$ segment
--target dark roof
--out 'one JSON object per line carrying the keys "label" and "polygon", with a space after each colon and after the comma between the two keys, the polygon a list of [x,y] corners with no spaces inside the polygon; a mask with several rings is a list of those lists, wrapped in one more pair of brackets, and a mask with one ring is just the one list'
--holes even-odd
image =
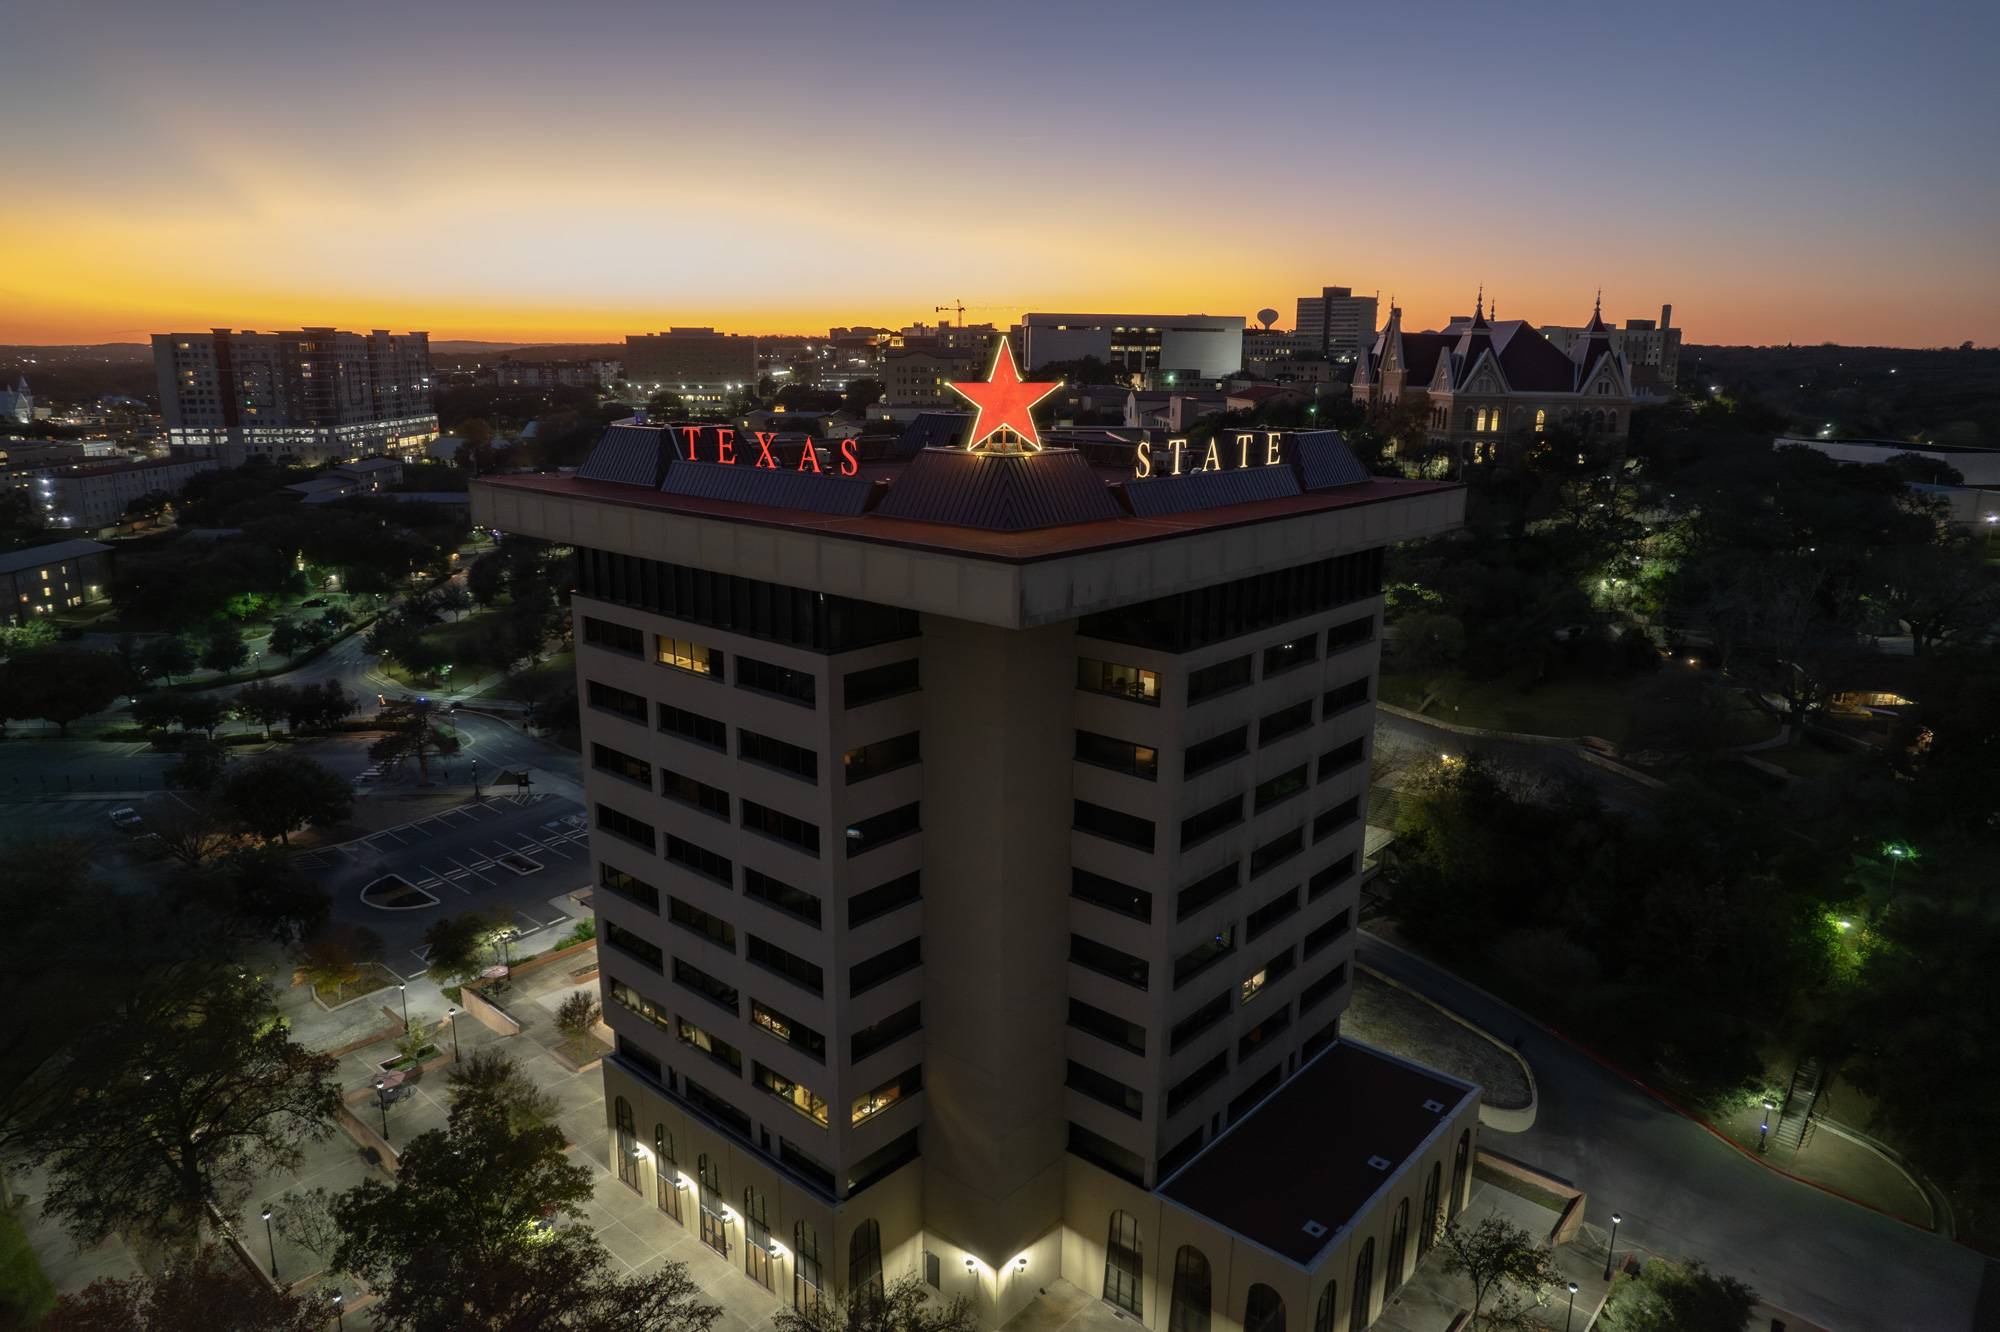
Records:
{"label": "dark roof", "polygon": [[671,466],[659,490],[665,494],[760,505],[817,513],[855,516],[867,511],[878,483],[850,477],[682,460]]}
{"label": "dark roof", "polygon": [[660,484],[670,452],[662,447],[666,440],[666,426],[622,421],[611,424],[590,455],[578,468],[576,474],[580,479],[653,487]]}
{"label": "dark roof", "polygon": [[0,554],[0,573],[10,573],[55,562],[108,552],[113,548],[103,543],[85,539],[72,539]]}
{"label": "dark roof", "polygon": [[1506,330],[1498,358],[1509,385],[1517,391],[1540,392],[1572,392],[1576,386],[1575,367],[1568,357],[1536,329],[1520,321],[1512,321],[1514,326]]}
{"label": "dark roof", "polygon": [[1299,478],[1304,489],[1313,490],[1364,483],[1369,480],[1370,474],[1353,454],[1338,430],[1301,431],[1294,440]]}
{"label": "dark roof", "polygon": [[1281,466],[1266,466],[1129,480],[1121,487],[1134,515],[1156,516],[1300,494],[1301,488],[1293,469]]}
{"label": "dark roof", "polygon": [[1455,334],[1426,332],[1412,333],[1405,332],[1400,335],[1407,383],[1414,386],[1427,385],[1435,375],[1439,357],[1458,340]]}
{"label": "dark roof", "polygon": [[[1343,1039],[1333,1044],[1158,1187],[1160,1195],[1303,1267],[1339,1238],[1340,1233],[1478,1090],[1468,1084]],[[1386,1169],[1370,1164],[1371,1157],[1388,1161]]]}
{"label": "dark roof", "polygon": [[910,457],[925,448],[945,448],[961,445],[973,414],[953,412],[924,412],[913,418],[889,451],[891,457]]}
{"label": "dark roof", "polygon": [[1021,454],[973,453],[964,450],[930,448],[916,455],[877,508],[882,516],[992,531],[1023,531],[1118,517],[1121,512],[1107,485],[1078,452],[1061,448]]}

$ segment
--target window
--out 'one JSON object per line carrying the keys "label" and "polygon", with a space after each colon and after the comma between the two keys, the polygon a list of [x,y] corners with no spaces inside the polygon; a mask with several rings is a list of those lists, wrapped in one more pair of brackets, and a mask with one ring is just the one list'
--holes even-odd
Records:
{"label": "window", "polygon": [[1240,863],[1232,861],[1179,891],[1176,902],[1176,920],[1185,920],[1200,910],[1232,893],[1240,884]]}
{"label": "window", "polygon": [[1449,1215],[1446,1220],[1457,1215],[1465,1204],[1470,1147],[1470,1129],[1463,1130],[1455,1151],[1450,1197],[1448,1201]]}
{"label": "window", "polygon": [[1248,1293],[1244,1321],[1244,1332],[1284,1332],[1285,1312],[1282,1299],[1272,1287],[1261,1283],[1251,1285]]}
{"label": "window", "polygon": [[919,690],[919,661],[913,658],[844,674],[842,695],[844,708],[851,710],[876,701]]}
{"label": "window", "polygon": [[849,994],[853,997],[921,964],[921,942],[919,938],[911,938],[850,967]]}
{"label": "window", "polygon": [[682,1043],[697,1050],[740,1077],[742,1069],[742,1055],[736,1048],[684,1019],[677,1019],[675,1033]]}
{"label": "window", "polygon": [[866,1027],[855,1031],[850,1038],[850,1060],[857,1064],[879,1051],[921,1030],[921,1004],[911,1004]]}
{"label": "window", "polygon": [[922,1090],[922,1065],[914,1065],[853,1101],[851,1108],[850,1123],[858,1126],[885,1111],[901,1100]]}
{"label": "window", "polygon": [[727,886],[733,886],[733,865],[730,860],[693,843],[670,834],[665,838],[665,858],[687,870]]}
{"label": "window", "polygon": [[744,871],[743,890],[746,897],[761,901],[817,928],[821,926],[821,903],[818,897],[746,866]]}
{"label": "window", "polygon": [[730,811],[730,798],[728,793],[719,788],[708,785],[688,776],[662,769],[661,793],[664,797],[691,806],[713,817],[728,820]]}
{"label": "window", "polygon": [[787,1103],[793,1110],[823,1127],[829,1124],[829,1114],[826,1100],[803,1085],[794,1081],[758,1062],[753,1062],[753,1083],[769,1094]]}
{"label": "window", "polygon": [[1322,721],[1365,703],[1369,700],[1369,681],[1367,677],[1363,677],[1326,692],[1322,697]]}
{"label": "window", "polygon": [[1145,1050],[1145,1028],[1118,1015],[1071,997],[1068,1012],[1068,1025],[1133,1053],[1143,1054]]}
{"label": "window", "polygon": [[639,1190],[639,1167],[640,1151],[637,1140],[634,1116],[630,1104],[622,1096],[615,1098],[614,1115],[617,1143],[618,1176],[621,1182],[635,1191]]}
{"label": "window", "polygon": [[1263,656],[1263,677],[1267,679],[1313,661],[1317,659],[1317,633],[1306,637],[1275,645],[1265,649]]}
{"label": "window", "polygon": [[657,1208],[677,1222],[681,1222],[680,1207],[680,1182],[672,1135],[662,1124],[656,1124],[654,1136],[654,1159],[656,1202]]}
{"label": "window", "polygon": [[1253,677],[1252,657],[1244,655],[1189,672],[1187,686],[1187,702],[1190,706],[1250,684]]}
{"label": "window", "polygon": [[1309,958],[1341,937],[1349,930],[1351,921],[1351,909],[1344,909],[1335,916],[1309,932],[1304,939],[1304,955]]}
{"label": "window", "polygon": [[1066,1151],[1136,1185],[1144,1186],[1145,1161],[1137,1154],[1073,1122],[1068,1123]]}
{"label": "window", "polygon": [[597,807],[597,826],[602,830],[645,848],[649,853],[655,849],[655,831],[653,826],[600,803]]}
{"label": "window", "polygon": [[1142,1098],[1140,1092],[1090,1067],[1072,1060],[1067,1063],[1066,1086],[1134,1118],[1142,1117]]}
{"label": "window", "polygon": [[1143,1276],[1143,1261],[1137,1220],[1131,1214],[1120,1210],[1111,1214],[1107,1246],[1103,1299],[1137,1317],[1141,1317],[1141,1292]]}
{"label": "window", "polygon": [[715,750],[727,752],[727,728],[724,723],[695,712],[663,703],[658,707],[658,727],[660,731]]}
{"label": "window", "polygon": [[1433,1162],[1425,1186],[1417,1242],[1417,1256],[1419,1263],[1428,1252],[1443,1224],[1440,1209],[1441,1162]]}
{"label": "window", "polygon": [[1373,614],[1329,628],[1327,632],[1327,652],[1328,656],[1355,646],[1371,642],[1375,635],[1375,620]]}
{"label": "window", "polygon": [[738,687],[752,690],[809,708],[815,707],[815,678],[810,674],[739,655],[736,671],[736,683]]}
{"label": "window", "polygon": [[1351,769],[1364,760],[1366,742],[1364,738],[1357,737],[1347,743],[1323,753],[1319,756],[1316,780],[1322,781]]}
{"label": "window", "polygon": [[667,1031],[673,1031],[673,1023],[666,1010],[658,1006],[621,981],[613,979],[609,982],[608,990],[613,1000],[630,1011]]}
{"label": "window", "polygon": [[619,924],[608,920],[603,922],[606,941],[614,948],[658,972],[664,970],[664,953],[661,948]]}
{"label": "window", "polygon": [[1545,409],[1538,408],[1535,413],[1535,421],[1534,428],[1537,433],[1541,433],[1545,431],[1547,414]]}
{"label": "window", "polygon": [[824,1287],[822,1262],[816,1228],[801,1220],[795,1223],[793,1254],[793,1271],[794,1279],[793,1302],[794,1309],[802,1313],[811,1313],[819,1308]]}
{"label": "window", "polygon": [[856,894],[848,900],[848,926],[852,928],[921,900],[921,871],[912,871],[877,887]]}
{"label": "window", "polygon": [[1358,853],[1352,851],[1312,876],[1308,886],[1308,902],[1315,901],[1353,876],[1358,860]]}
{"label": "window", "polygon": [[1148,987],[1148,963],[1144,960],[1080,935],[1071,934],[1070,962],[1142,990]]}
{"label": "window", "polygon": [[1075,733],[1075,756],[1077,760],[1150,781],[1156,780],[1158,771],[1158,751],[1154,748],[1078,729]]}
{"label": "window", "polygon": [[817,784],[818,755],[815,751],[744,729],[738,728],[738,754],[743,759],[794,776],[808,783]]}
{"label": "window", "polygon": [[1302,764],[1257,785],[1253,794],[1253,812],[1259,813],[1305,791],[1309,785],[1309,765]]}
{"label": "window", "polygon": [[818,859],[820,844],[820,831],[817,825],[746,799],[741,802],[741,826],[786,844],[808,856]]}
{"label": "window", "polygon": [[821,1033],[794,1020],[757,999],[752,998],[750,1005],[750,1016],[752,1024],[818,1062],[825,1061],[825,1038]]}
{"label": "window", "polygon": [[656,635],[656,660],[659,664],[692,673],[720,679],[723,673],[724,658],[721,652],[687,639]]}
{"label": "window", "polygon": [[703,910],[677,897],[669,896],[669,920],[678,926],[734,954],[735,942],[735,929],[730,923]]}
{"label": "window", "polygon": [[1295,885],[1251,912],[1245,923],[1245,941],[1253,940],[1273,928],[1298,910],[1300,893],[1299,887]]}
{"label": "window", "polygon": [[647,719],[648,701],[642,696],[595,681],[586,681],[586,695],[589,706],[612,713],[643,725]]}
{"label": "window", "polygon": [[849,858],[861,855],[887,843],[920,830],[920,803],[912,803],[859,820],[845,828],[846,853]]}
{"label": "window", "polygon": [[600,863],[599,884],[608,890],[657,914],[659,903],[659,895],[657,889],[631,875],[608,864]]}
{"label": "window", "polygon": [[746,1273],[768,1289],[772,1286],[773,1245],[768,1224],[767,1201],[765,1195],[753,1187],[745,1187],[743,1209]]}
{"label": "window", "polygon": [[1073,805],[1073,825],[1077,830],[1150,853],[1155,847],[1155,826],[1152,821],[1083,800],[1074,800]]}
{"label": "window", "polygon": [[1150,893],[1080,869],[1072,868],[1072,896],[1100,907],[1142,921],[1150,921],[1152,897]]}
{"label": "window", "polygon": [[1158,674],[1152,670],[1089,658],[1079,657],[1078,662],[1077,688],[1090,692],[1120,697],[1152,706],[1159,706]]}
{"label": "window", "polygon": [[1196,1037],[1226,1017],[1231,1010],[1231,990],[1226,988],[1175,1024],[1169,1031],[1169,1054],[1176,1053]]}
{"label": "window", "polygon": [[1254,849],[1250,858],[1249,872],[1253,879],[1303,851],[1304,847],[1304,828],[1295,828]]}
{"label": "window", "polygon": [[855,1228],[850,1240],[848,1292],[851,1298],[873,1303],[882,1299],[884,1295],[879,1224],[871,1218],[863,1221]]}
{"label": "window", "polygon": [[1299,992],[1298,1007],[1301,1014],[1320,1003],[1333,993],[1345,982],[1346,964],[1344,959],[1318,979],[1309,983]]}
{"label": "window", "polygon": [[652,775],[651,765],[640,759],[598,743],[593,743],[592,750],[593,767],[651,789]]}
{"label": "window", "polygon": [[856,747],[843,754],[844,783],[851,785],[920,761],[920,737],[917,731]]}
{"label": "window", "polygon": [[1180,850],[1185,851],[1237,824],[1242,821],[1242,796],[1238,793],[1207,809],[1183,819],[1180,829]]}
{"label": "window", "polygon": [[1183,756],[1183,776],[1190,777],[1239,757],[1248,751],[1248,726],[1244,725],[1186,747]]}
{"label": "window", "polygon": [[1313,718],[1313,700],[1306,699],[1266,715],[1258,722],[1258,745],[1262,747],[1299,731],[1311,725]]}
{"label": "window", "polygon": [[1358,821],[1360,814],[1359,797],[1354,797],[1317,815],[1312,823],[1313,840],[1317,842]]}
{"label": "window", "polygon": [[1209,1332],[1211,1316],[1211,1267],[1204,1254],[1192,1246],[1184,1245],[1177,1251],[1172,1287],[1168,1332]]}
{"label": "window", "polygon": [[616,1037],[616,1056],[657,1084],[663,1081],[662,1067],[660,1060],[619,1033]]}
{"label": "window", "polygon": [[1370,1322],[1370,1307],[1372,1303],[1374,1241],[1371,1236],[1363,1242],[1357,1258],[1351,1300],[1349,1332],[1364,1332]]}
{"label": "window", "polygon": [[1167,1094],[1167,1113],[1169,1117],[1176,1114],[1223,1076],[1228,1069],[1228,1054],[1225,1050],[1218,1053],[1170,1088]]}
{"label": "window", "polygon": [[816,995],[824,994],[823,969],[818,965],[752,934],[747,940],[746,955],[751,962],[775,973]]}
{"label": "window", "polygon": [[636,657],[644,656],[644,637],[640,630],[622,624],[588,616],[583,618],[585,642],[594,646]]}
{"label": "window", "polygon": [[738,1012],[738,991],[732,986],[677,957],[673,960],[672,979],[681,986],[734,1014]]}
{"label": "window", "polygon": [[1385,1299],[1395,1294],[1402,1284],[1410,1221],[1410,1200],[1406,1197],[1399,1202],[1392,1225],[1387,1246],[1384,1289]]}
{"label": "window", "polygon": [[1384,549],[1376,548],[1212,585],[1083,617],[1076,632],[1082,636],[1169,652],[1185,652],[1266,629],[1380,593]]}
{"label": "window", "polygon": [[1235,947],[1234,926],[1224,926],[1214,934],[1176,958],[1174,965],[1174,986],[1178,988],[1233,952]]}
{"label": "window", "polygon": [[1333,1326],[1337,1301],[1338,1285],[1337,1281],[1329,1281],[1317,1304],[1314,1325],[1314,1332],[1334,1332]]}
{"label": "window", "polygon": [[[704,1242],[726,1257],[728,1250],[727,1226],[722,1214],[726,1210],[721,1197],[719,1171],[713,1159],[704,1152],[697,1157],[698,1206],[701,1222],[701,1236]],[[689,1080],[690,1091],[700,1090],[703,1097],[712,1102],[721,1101]]]}

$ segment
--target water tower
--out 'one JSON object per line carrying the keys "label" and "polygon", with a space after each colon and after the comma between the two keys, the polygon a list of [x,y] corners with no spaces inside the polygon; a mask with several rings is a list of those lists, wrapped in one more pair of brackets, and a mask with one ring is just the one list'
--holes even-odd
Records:
{"label": "water tower", "polygon": [[1279,312],[1271,308],[1264,308],[1259,311],[1256,317],[1265,331],[1269,331],[1279,316]]}

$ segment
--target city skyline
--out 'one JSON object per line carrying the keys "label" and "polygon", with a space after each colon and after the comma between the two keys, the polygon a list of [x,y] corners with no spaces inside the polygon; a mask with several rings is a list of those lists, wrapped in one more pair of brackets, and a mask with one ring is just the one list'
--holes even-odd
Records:
{"label": "city skyline", "polygon": [[[35,203],[0,220],[0,342],[134,341],[166,328],[318,326],[424,328],[441,340],[603,341],[673,323],[801,334],[856,321],[897,327],[963,299],[968,321],[1008,322],[1027,309],[1167,308],[1249,316],[1335,282],[1399,301],[1409,327],[1440,327],[1483,284],[1505,317],[1575,324],[1601,285],[1610,318],[1649,317],[1670,301],[1693,342],[1939,345],[2000,340],[2000,278],[1984,240],[1999,194],[1982,141],[1950,126],[1990,123],[1997,98],[1976,64],[2000,29],[1990,12],[1936,7],[1900,18],[1893,44],[1863,10],[1682,11],[1669,31],[1640,14],[1466,12],[1443,31],[1381,15],[1265,6],[1187,42],[1195,7],[1046,17],[1036,6],[959,13],[783,11],[782,25],[613,4],[583,13],[519,5],[262,13],[208,2],[184,10],[21,8],[0,58],[0,110],[34,130],[11,153]],[[991,83],[953,73],[969,50]]]}

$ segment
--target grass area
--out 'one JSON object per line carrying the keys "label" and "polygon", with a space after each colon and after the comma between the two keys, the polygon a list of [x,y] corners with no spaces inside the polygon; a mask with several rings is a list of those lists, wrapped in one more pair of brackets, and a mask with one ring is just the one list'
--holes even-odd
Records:
{"label": "grass area", "polygon": [[1757,752],[1755,757],[1783,768],[1795,777],[1810,780],[1832,777],[1850,768],[1859,755],[1852,751],[1831,748],[1806,737],[1776,748]]}
{"label": "grass area", "polygon": [[413,675],[399,664],[387,658],[382,659],[381,669],[387,676],[410,688],[442,688],[446,683],[458,687],[479,683],[494,673],[494,668],[485,662],[473,660],[472,644],[488,625],[485,618],[473,613],[455,622],[446,622],[426,629],[422,635],[424,641],[441,649],[453,664],[449,675],[441,674],[435,677]]}
{"label": "grass area", "polygon": [[493,691],[496,695],[526,699],[548,691],[574,685],[575,675],[574,653],[570,650],[554,654],[536,665],[513,673]]}
{"label": "grass area", "polygon": [[10,1326],[32,1326],[53,1308],[56,1296],[53,1285],[43,1271],[24,1231],[12,1211],[0,1213],[0,1322]]}
{"label": "grass area", "polygon": [[1560,673],[1536,680],[1521,672],[1486,680],[1473,680],[1457,673],[1417,675],[1381,674],[1378,697],[1383,701],[1412,711],[1434,694],[1426,716],[1442,721],[1496,731],[1558,737],[1597,736],[1622,747],[1676,750],[1689,746],[1691,729],[1698,725],[1712,732],[1717,746],[1732,747],[1772,737],[1778,725],[1738,691],[1720,687],[1716,679],[1672,664],[1658,671],[1610,676]]}

